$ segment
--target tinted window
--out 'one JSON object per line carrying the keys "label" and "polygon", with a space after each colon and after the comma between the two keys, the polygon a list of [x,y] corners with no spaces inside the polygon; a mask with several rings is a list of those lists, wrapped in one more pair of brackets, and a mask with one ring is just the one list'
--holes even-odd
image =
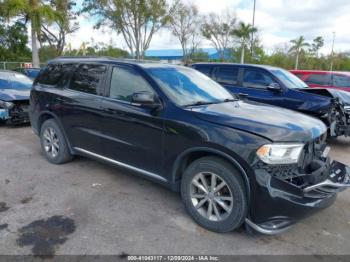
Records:
{"label": "tinted window", "polygon": [[320,85],[325,86],[329,86],[331,82],[331,75],[327,74],[312,74],[304,81],[308,84]]}
{"label": "tinted window", "polygon": [[338,75],[333,75],[334,86],[339,87],[350,87],[350,77]]}
{"label": "tinted window", "polygon": [[132,94],[140,92],[149,92],[153,93],[153,91],[146,80],[136,71],[130,68],[114,67],[112,74],[110,92],[109,97],[125,101],[132,102]]}
{"label": "tinted window", "polygon": [[293,73],[294,75],[301,79],[302,79],[304,75],[300,73]]}
{"label": "tinted window", "polygon": [[228,99],[231,100],[233,99],[232,95],[224,88],[220,85],[206,76],[193,69],[181,67],[151,67],[147,69],[147,71],[159,85],[167,96],[175,103],[181,106],[191,105],[198,103],[216,103],[223,102]]}
{"label": "tinted window", "polygon": [[211,75],[211,69],[210,67],[206,67],[200,66],[202,67],[198,67],[194,68],[196,69],[202,73],[210,77]]}
{"label": "tinted window", "polygon": [[267,74],[257,70],[254,70],[246,69],[244,72],[243,86],[245,87],[258,88],[265,88],[274,82],[272,78],[268,75]]}
{"label": "tinted window", "polygon": [[238,83],[238,75],[239,69],[237,68],[221,67],[223,68],[219,68],[217,74],[216,72],[217,81],[220,83],[225,84],[234,85]]}
{"label": "tinted window", "polygon": [[102,93],[99,89],[102,80],[106,72],[106,66],[104,65],[93,64],[87,65],[89,64],[83,64],[85,65],[80,65],[76,70],[73,75],[70,84],[70,89],[86,93],[92,94],[99,95]]}
{"label": "tinted window", "polygon": [[[46,67],[46,68],[42,70],[36,81],[40,84],[53,86],[57,85],[62,78],[65,74],[65,73],[69,71],[73,68],[73,64],[51,64]],[[32,77],[35,77],[35,70],[32,70],[27,73]]]}

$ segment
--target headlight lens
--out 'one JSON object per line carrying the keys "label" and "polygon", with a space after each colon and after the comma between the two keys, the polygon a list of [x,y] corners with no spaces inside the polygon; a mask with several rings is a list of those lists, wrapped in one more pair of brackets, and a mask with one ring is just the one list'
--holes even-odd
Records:
{"label": "headlight lens", "polygon": [[8,109],[12,109],[14,105],[12,102],[8,102],[2,101],[0,99],[0,108]]}
{"label": "headlight lens", "polygon": [[347,113],[350,113],[350,106],[345,106],[344,108]]}
{"label": "headlight lens", "polygon": [[269,145],[265,145],[258,149],[257,154],[258,156],[264,163],[269,164],[294,164],[298,162],[301,153],[304,146],[303,144],[267,144]]}

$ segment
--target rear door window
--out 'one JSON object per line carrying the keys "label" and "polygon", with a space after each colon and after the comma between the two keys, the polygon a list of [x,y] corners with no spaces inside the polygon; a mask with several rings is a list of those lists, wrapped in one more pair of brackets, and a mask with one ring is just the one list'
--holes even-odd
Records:
{"label": "rear door window", "polygon": [[305,83],[310,84],[323,86],[327,86],[331,85],[331,75],[329,74],[310,74],[308,78],[305,81]]}
{"label": "rear door window", "polygon": [[73,75],[70,82],[69,89],[90,94],[97,95],[102,95],[103,93],[102,82],[105,76],[107,69],[106,65],[96,64],[81,64],[76,70]]}
{"label": "rear door window", "polygon": [[198,66],[196,67],[195,68],[195,69],[208,76],[209,77],[211,77],[211,74],[212,68],[208,66]]}
{"label": "rear door window", "polygon": [[265,89],[274,82],[273,78],[266,73],[259,70],[247,69],[244,70],[243,85],[245,87],[263,89]]}
{"label": "rear door window", "polygon": [[222,83],[220,84],[237,85],[238,83],[238,76],[239,70],[238,68],[230,67],[219,67],[216,73],[216,78],[217,82]]}
{"label": "rear door window", "polygon": [[335,88],[336,87],[350,87],[350,77],[346,76],[338,75],[333,75],[333,80]]}

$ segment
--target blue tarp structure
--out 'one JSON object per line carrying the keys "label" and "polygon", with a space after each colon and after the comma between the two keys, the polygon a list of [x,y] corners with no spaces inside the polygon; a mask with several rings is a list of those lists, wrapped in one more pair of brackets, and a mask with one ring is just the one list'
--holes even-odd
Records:
{"label": "blue tarp structure", "polygon": [[[161,60],[180,60],[183,58],[183,54],[182,49],[163,49],[161,50],[147,50],[145,54],[146,57],[151,58],[157,58]],[[203,48],[198,51],[200,51],[208,54],[209,59],[220,59],[220,55],[219,54],[215,48]],[[229,58],[229,52],[226,52],[226,58]]]}

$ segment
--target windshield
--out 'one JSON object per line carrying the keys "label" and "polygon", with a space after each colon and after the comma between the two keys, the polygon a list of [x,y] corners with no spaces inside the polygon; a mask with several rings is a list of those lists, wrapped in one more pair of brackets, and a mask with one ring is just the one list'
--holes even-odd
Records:
{"label": "windshield", "polygon": [[308,85],[299,78],[293,74],[288,71],[281,69],[274,69],[270,71],[288,88],[294,89],[297,88],[308,88]]}
{"label": "windshield", "polygon": [[146,70],[160,86],[169,98],[179,106],[188,106],[193,105],[217,103],[234,100],[233,96],[221,86],[203,74],[193,69],[182,67],[168,67],[164,68],[158,67],[151,67]]}
{"label": "windshield", "polygon": [[4,73],[0,72],[0,89],[30,89],[32,85],[32,80],[26,76],[21,74],[11,73]]}

